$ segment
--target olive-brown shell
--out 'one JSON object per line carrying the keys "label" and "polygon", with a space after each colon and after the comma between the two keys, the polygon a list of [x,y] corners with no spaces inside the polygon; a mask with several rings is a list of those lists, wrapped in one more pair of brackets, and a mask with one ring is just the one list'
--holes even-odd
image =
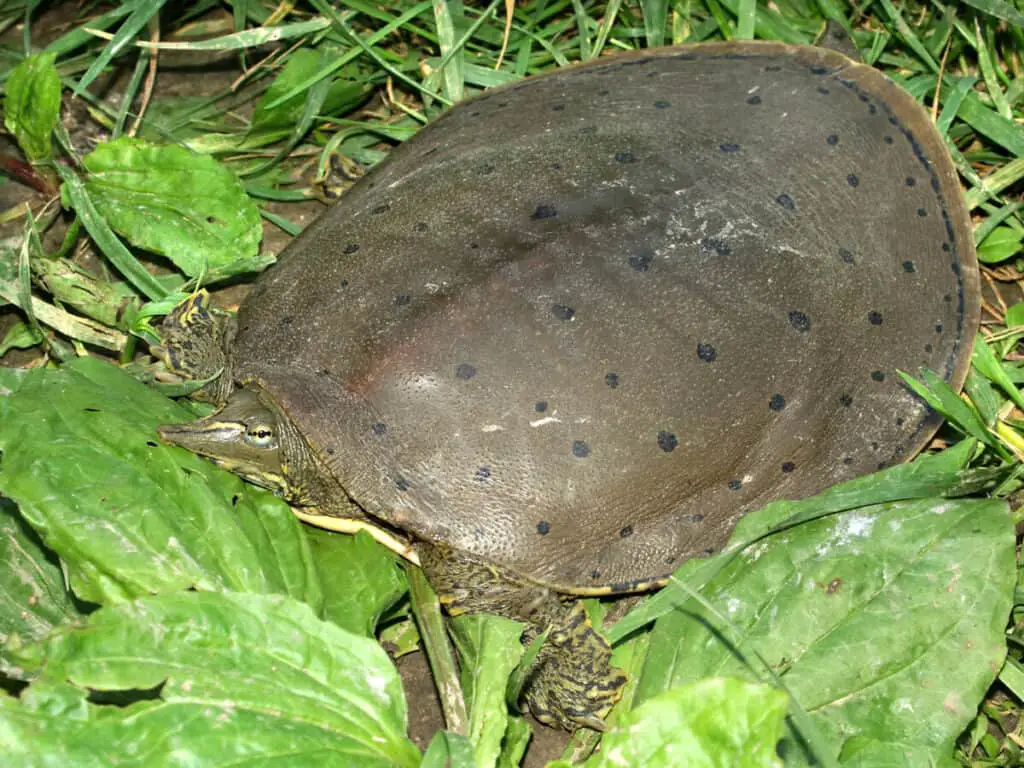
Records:
{"label": "olive-brown shell", "polygon": [[721,548],[739,516],[774,499],[805,497],[837,482],[910,458],[933,434],[939,420],[901,384],[897,371],[935,370],[956,388],[963,384],[979,312],[978,275],[968,219],[953,166],[927,115],[906,93],[873,69],[826,50],[769,43],[725,43],[652,50],[616,56],[501,88],[457,106],[400,147],[301,236],[263,277],[240,310],[235,362],[239,380],[259,383],[280,402],[353,498],[369,512],[430,540],[442,541],[534,580],[579,593],[661,579],[686,558]]}

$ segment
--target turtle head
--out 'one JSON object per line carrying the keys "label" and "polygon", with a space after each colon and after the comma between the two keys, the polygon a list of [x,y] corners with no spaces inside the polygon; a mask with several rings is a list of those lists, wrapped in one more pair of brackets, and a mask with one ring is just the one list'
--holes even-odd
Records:
{"label": "turtle head", "polygon": [[277,493],[287,499],[292,495],[284,467],[281,448],[281,428],[278,415],[262,401],[257,393],[247,388],[235,389],[221,409],[208,417],[188,423],[161,425],[157,431],[164,440],[211,459],[218,465],[255,484]]}
{"label": "turtle head", "polygon": [[209,381],[192,396],[196,399],[204,400],[220,404],[225,402],[233,386],[233,382],[228,351],[235,334],[235,321],[232,314],[213,306],[206,290],[200,290],[175,307],[164,319],[160,328],[162,344],[152,347],[153,354],[165,364],[169,372],[179,378],[192,381]]}

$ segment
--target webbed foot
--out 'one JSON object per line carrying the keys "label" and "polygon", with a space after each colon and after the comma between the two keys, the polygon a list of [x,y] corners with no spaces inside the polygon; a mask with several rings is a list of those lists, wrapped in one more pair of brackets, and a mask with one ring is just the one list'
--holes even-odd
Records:
{"label": "webbed foot", "polygon": [[522,701],[539,721],[571,731],[583,727],[604,731],[606,727],[602,718],[621,695],[626,679],[624,672],[611,666],[611,648],[607,641],[594,629],[586,615],[581,600],[568,605],[565,623],[552,629],[545,644],[538,653],[522,696]]}

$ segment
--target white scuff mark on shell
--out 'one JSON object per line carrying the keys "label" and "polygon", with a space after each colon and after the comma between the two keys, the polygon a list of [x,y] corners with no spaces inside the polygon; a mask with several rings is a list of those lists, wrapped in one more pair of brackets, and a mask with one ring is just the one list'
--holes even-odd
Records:
{"label": "white scuff mark on shell", "polygon": [[441,286],[436,283],[424,283],[424,288],[428,293],[433,294],[437,293],[440,290]]}
{"label": "white scuff mark on shell", "polygon": [[756,85],[749,89],[748,88],[747,94],[752,94],[756,92],[760,89],[760,85]]}
{"label": "white scuff mark on shell", "polygon": [[574,419],[574,423],[579,424],[585,424],[590,422],[591,417],[587,416],[585,416]]}
{"label": "white scuff mark on shell", "polygon": [[499,431],[504,431],[504,427],[500,425],[496,424],[491,424],[487,425],[484,425],[481,429],[482,432],[489,433]]}
{"label": "white scuff mark on shell", "polygon": [[549,416],[544,418],[536,420],[530,422],[530,427],[537,427],[546,425],[550,423],[561,423],[561,420],[552,416]]}

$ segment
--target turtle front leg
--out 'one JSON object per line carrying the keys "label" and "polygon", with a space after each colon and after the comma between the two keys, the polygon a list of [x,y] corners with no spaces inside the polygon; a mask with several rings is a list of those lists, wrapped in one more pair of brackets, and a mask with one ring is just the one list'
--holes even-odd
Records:
{"label": "turtle front leg", "polygon": [[459,552],[440,545],[418,543],[416,548],[426,575],[449,614],[490,613],[528,622],[522,641],[528,644],[546,629],[550,631],[528,674],[521,701],[539,721],[571,730],[584,726],[602,731],[605,727],[602,717],[619,698],[626,678],[623,672],[611,666],[611,648],[607,641],[592,627],[580,600],[564,602],[552,590],[481,563]]}

